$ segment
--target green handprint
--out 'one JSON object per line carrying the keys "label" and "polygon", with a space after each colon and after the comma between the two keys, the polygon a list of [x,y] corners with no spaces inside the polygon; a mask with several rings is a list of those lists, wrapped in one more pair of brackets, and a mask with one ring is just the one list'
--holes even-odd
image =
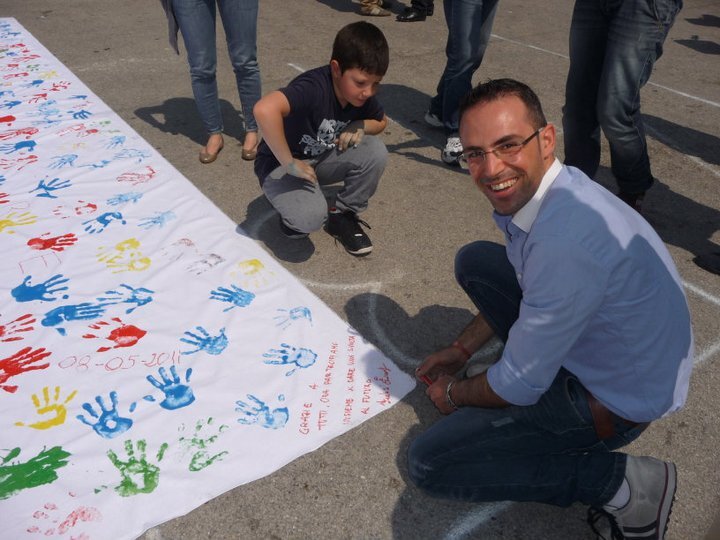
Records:
{"label": "green handprint", "polygon": [[193,472],[199,471],[207,467],[216,461],[221,459],[229,453],[225,451],[211,456],[207,449],[212,444],[216,441],[221,433],[230,427],[222,423],[218,428],[216,434],[206,438],[201,438],[201,433],[205,427],[210,427],[214,421],[211,416],[206,422],[200,420],[196,423],[194,436],[190,439],[183,437],[179,438],[179,442],[184,445],[187,450],[194,452],[189,465],[189,470]]}
{"label": "green handprint", "polygon": [[20,447],[13,448],[4,458],[0,459],[0,500],[5,499],[24,489],[32,488],[51,483],[58,479],[56,470],[67,465],[66,459],[72,455],[65,451],[58,445],[50,449],[42,451],[25,463],[7,464],[21,453]]}
{"label": "green handprint", "polygon": [[[127,497],[143,493],[150,493],[155,490],[159,482],[160,468],[146,460],[146,451],[147,445],[145,440],[138,440],[136,444],[138,453],[136,457],[132,441],[128,439],[124,444],[125,451],[128,457],[127,461],[121,461],[113,450],[107,451],[107,456],[118,469],[122,477],[121,483],[114,488],[120,496]],[[156,457],[157,461],[161,461],[168,447],[168,443],[163,443],[158,450]]]}

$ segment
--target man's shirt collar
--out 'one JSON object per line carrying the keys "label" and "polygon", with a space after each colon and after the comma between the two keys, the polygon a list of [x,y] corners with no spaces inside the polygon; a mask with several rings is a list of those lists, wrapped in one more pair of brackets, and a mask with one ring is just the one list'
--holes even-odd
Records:
{"label": "man's shirt collar", "polygon": [[536,192],[530,201],[514,214],[512,219],[512,223],[525,232],[529,232],[536,218],[543,200],[548,190],[562,169],[562,165],[556,157],[551,166],[546,172]]}

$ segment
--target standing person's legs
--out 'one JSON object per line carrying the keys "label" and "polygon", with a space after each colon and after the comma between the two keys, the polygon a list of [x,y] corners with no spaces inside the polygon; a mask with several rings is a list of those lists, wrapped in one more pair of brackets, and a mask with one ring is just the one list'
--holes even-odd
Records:
{"label": "standing person's legs", "polygon": [[661,56],[664,41],[682,4],[682,0],[625,0],[618,7],[612,18],[609,28],[604,68],[600,84],[597,107],[599,123],[610,144],[612,170],[622,194],[641,194],[651,187],[653,180],[651,172],[644,127],[640,112],[640,90],[649,80],[655,61]]}
{"label": "standing person's legs", "polygon": [[244,152],[243,157],[247,159],[252,156],[246,152],[254,152],[258,141],[257,135],[258,127],[253,112],[254,105],[261,98],[261,80],[257,57],[257,30],[258,0],[222,0],[218,4],[226,35],[229,55],[235,75],[243,115],[245,123],[246,137],[243,146]]}
{"label": "standing person's legs", "polygon": [[218,93],[216,77],[216,61],[215,0],[173,0],[173,8],[187,51],[188,62],[190,69],[192,88],[196,105],[204,126],[208,134],[221,134],[223,126],[218,99]]}
{"label": "standing person's legs", "polygon": [[597,116],[598,90],[605,60],[605,54],[608,32],[608,16],[603,10],[601,1],[596,0],[576,0],[573,12],[569,38],[570,66],[566,83],[565,100],[562,120],[565,158],[564,163],[578,168],[591,178],[595,176],[600,162],[600,125]]}

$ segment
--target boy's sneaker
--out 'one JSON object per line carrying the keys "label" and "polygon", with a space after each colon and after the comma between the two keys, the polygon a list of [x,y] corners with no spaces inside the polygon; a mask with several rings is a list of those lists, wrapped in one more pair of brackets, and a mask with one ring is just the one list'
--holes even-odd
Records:
{"label": "boy's sneaker", "polygon": [[424,119],[427,124],[433,127],[438,128],[442,128],[444,125],[442,120],[435,114],[428,110],[425,114]]}
{"label": "boy's sneaker", "polygon": [[283,233],[287,238],[294,239],[298,239],[307,238],[308,234],[291,228],[284,223],[281,218],[280,223],[280,228]]}
{"label": "boy's sneaker", "polygon": [[661,461],[650,457],[627,456],[625,476],[630,488],[630,498],[627,504],[619,509],[606,509],[589,508],[588,513],[588,523],[599,538],[603,538],[595,527],[597,523],[604,515],[609,519],[611,530],[610,540],[636,539],[649,540],[663,540],[668,524],[676,489],[676,469],[673,463]]}
{"label": "boy's sneaker", "polygon": [[460,166],[460,158],[463,151],[463,148],[459,137],[448,137],[445,148],[442,150],[441,157],[443,162],[450,165]]}
{"label": "boy's sneaker", "polygon": [[372,243],[361,227],[361,224],[369,228],[371,228],[366,222],[362,220],[353,211],[345,211],[343,212],[330,212],[326,226],[326,231],[332,236],[339,240],[348,253],[357,256],[363,256],[369,254],[373,248]]}

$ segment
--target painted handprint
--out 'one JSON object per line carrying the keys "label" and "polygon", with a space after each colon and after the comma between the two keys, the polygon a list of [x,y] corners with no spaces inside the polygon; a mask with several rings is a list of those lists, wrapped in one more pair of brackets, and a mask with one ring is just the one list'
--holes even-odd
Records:
{"label": "painted handprint", "polygon": [[37,143],[33,140],[26,140],[15,143],[11,143],[5,144],[0,145],[0,152],[3,152],[5,154],[10,154],[16,152],[20,152],[24,151],[29,152],[34,152]]}
{"label": "painted handprint", "polygon": [[273,318],[277,321],[275,326],[279,326],[284,329],[288,327],[296,320],[305,319],[309,321],[312,327],[312,317],[310,309],[302,306],[289,309],[290,310],[279,308],[277,311],[281,313]]}
{"label": "painted handprint", "polygon": [[[195,401],[195,397],[191,388],[186,384],[182,383],[175,367],[171,365],[169,377],[167,371],[164,367],[159,368],[158,373],[161,380],[157,379],[152,375],[148,375],[146,378],[151,384],[163,392],[165,398],[160,402],[160,406],[168,410],[173,410],[187,406]],[[192,373],[192,368],[187,368],[185,375],[185,382],[189,383],[190,377]],[[156,401],[153,396],[149,395],[143,398],[149,401]]]}
{"label": "painted handprint", "polygon": [[[63,322],[77,320],[93,320],[102,316],[105,311],[105,306],[91,303],[83,303],[75,305],[67,305],[56,308],[47,312],[45,316],[41,321],[41,325],[48,327],[57,326]],[[62,335],[66,334],[65,328],[59,327],[55,329]]]}
{"label": "painted handprint", "polygon": [[[68,289],[68,287],[63,285],[70,280],[61,274],[56,274],[47,280],[36,285],[31,284],[32,275],[26,276],[21,284],[11,290],[11,294],[17,302],[28,302],[37,300],[42,301],[49,302],[57,300],[55,295],[60,292]],[[62,298],[66,299],[68,295],[63,295]]]}
{"label": "painted handprint", "polygon": [[283,342],[280,349],[270,349],[262,356],[268,359],[264,361],[265,364],[282,365],[287,365],[294,364],[296,367],[286,373],[286,377],[292,375],[297,368],[307,368],[313,365],[317,359],[317,354],[311,350],[306,348],[297,348]]}
{"label": "painted handprint", "polygon": [[266,285],[272,281],[275,275],[272,271],[267,269],[263,263],[258,258],[241,261],[237,264],[235,269],[229,273],[234,278],[238,278],[243,287],[251,287],[258,288]]}
{"label": "painted handprint", "polygon": [[75,206],[71,208],[61,205],[53,209],[53,214],[62,219],[67,219],[75,215],[79,216],[94,213],[98,208],[96,204],[80,200],[78,200]]}
{"label": "painted handprint", "polygon": [[65,189],[72,186],[71,180],[62,180],[56,177],[48,181],[46,176],[45,178],[40,180],[36,188],[35,188],[28,193],[32,193],[36,191],[41,191],[35,197],[39,197],[51,198],[55,199],[59,197],[53,194],[54,191]]}
{"label": "painted handprint", "polygon": [[[147,442],[142,439],[136,442],[137,453],[131,440],[126,440],[124,446],[127,459],[122,461],[113,450],[108,450],[107,455],[111,462],[119,471],[121,475],[121,483],[115,487],[115,491],[122,497],[127,497],[143,493],[151,493],[158,487],[160,472],[160,468],[156,465],[147,461]],[[168,447],[168,443],[163,443],[159,448],[155,458],[158,463],[162,460]]]}
{"label": "painted handprint", "polygon": [[[95,334],[88,333],[81,336],[86,339],[105,339],[114,343],[112,346],[102,346],[97,349],[97,352],[104,352],[112,349],[130,347],[135,345],[147,332],[133,325],[124,324],[120,318],[115,317],[110,320],[116,325],[106,336],[102,337]],[[112,323],[105,321],[100,321],[89,326],[89,328],[95,330],[106,330]]]}
{"label": "painted handprint", "polygon": [[112,223],[117,221],[124,225],[127,224],[120,212],[106,212],[95,218],[83,222],[84,230],[90,234],[100,234]]}
{"label": "painted handprint", "polygon": [[195,244],[190,238],[182,238],[169,245],[163,247],[160,252],[160,256],[166,259],[170,262],[173,262],[187,255],[199,253]]}
{"label": "painted handprint", "polygon": [[114,155],[113,158],[114,160],[119,159],[136,159],[137,163],[141,163],[144,159],[150,157],[151,153],[137,149],[124,149]]}
{"label": "painted handprint", "polygon": [[155,292],[144,287],[134,288],[126,284],[121,284],[118,289],[105,291],[105,296],[98,297],[96,300],[104,305],[112,305],[122,303],[134,305],[126,310],[126,314],[130,314],[136,309],[147,304],[153,300],[152,294]]}
{"label": "painted handprint", "polygon": [[61,252],[76,243],[78,239],[74,234],[70,233],[59,236],[52,237],[48,236],[52,233],[47,232],[38,237],[32,238],[26,243],[31,249],[40,250],[51,250],[57,252]]}
{"label": "painted handprint", "polygon": [[25,314],[9,322],[9,323],[0,325],[0,342],[10,342],[22,340],[24,336],[18,335],[20,333],[32,331],[33,329],[33,325],[36,321],[35,317],[30,314]]}
{"label": "painted handprint", "polygon": [[0,360],[0,389],[12,394],[17,391],[18,386],[6,384],[11,378],[30,371],[45,369],[49,367],[49,363],[40,364],[40,362],[52,354],[50,351],[46,351],[45,348],[33,349],[30,347],[25,347],[13,355]]}
{"label": "painted handprint", "polygon": [[200,351],[204,351],[212,355],[219,355],[224,351],[228,344],[228,339],[225,334],[225,328],[220,329],[219,334],[215,336],[211,336],[202,326],[196,326],[196,333],[189,331],[185,331],[184,334],[186,337],[180,338],[180,342],[187,343],[195,348],[188,351],[181,351],[180,354],[185,355],[193,354]]}
{"label": "painted handprint", "polygon": [[74,166],[74,162],[77,160],[78,156],[77,154],[63,154],[65,155],[55,156],[50,159],[54,160],[49,166],[49,168],[54,169],[60,169],[66,166]]}
{"label": "painted handprint", "polygon": [[58,446],[48,449],[44,449],[39,453],[25,462],[10,462],[20,455],[21,449],[17,447],[11,450],[4,458],[0,458],[0,500],[8,498],[25,489],[29,489],[52,483],[58,479],[57,470],[68,464],[67,458],[72,455]]}
{"label": "painted handprint", "polygon": [[37,415],[41,417],[45,416],[47,419],[38,421],[28,424],[21,421],[15,423],[16,426],[26,426],[30,428],[41,430],[45,430],[55,426],[61,425],[66,421],[67,410],[66,405],[77,395],[77,390],[72,391],[61,403],[60,392],[61,388],[57,385],[51,398],[50,394],[50,390],[47,386],[42,389],[43,400],[41,401],[38,394],[32,394],[32,402],[35,407]]}
{"label": "painted handprint", "polygon": [[187,271],[196,275],[200,275],[216,266],[226,259],[217,254],[211,253],[203,256],[186,267]]}
{"label": "painted handprint", "polygon": [[143,193],[139,192],[126,192],[128,193],[117,194],[107,199],[106,203],[111,206],[119,206],[124,205],[130,203],[136,203],[143,197]]}
{"label": "painted handprint", "polygon": [[209,446],[215,443],[219,437],[229,426],[222,424],[218,427],[215,434],[208,436],[203,436],[203,431],[207,431],[214,428],[214,419],[210,416],[206,421],[200,420],[196,423],[194,433],[191,439],[181,437],[179,441],[187,451],[194,452],[188,467],[190,471],[195,472],[199,471],[220,460],[230,452],[223,451],[213,455],[208,451]]}
{"label": "painted handprint", "polygon": [[123,135],[119,135],[121,136],[114,136],[110,138],[105,147],[107,149],[111,149],[119,147],[117,146],[121,146],[125,143],[126,139],[127,138]]}
{"label": "painted handprint", "polygon": [[[109,395],[111,403],[110,407],[106,406],[105,400],[99,394],[95,399],[99,408],[97,412],[90,403],[84,403],[82,407],[92,419],[88,419],[82,414],[76,416],[77,419],[89,426],[100,436],[104,438],[109,439],[116,437],[129,430],[133,426],[133,421],[129,418],[119,416],[118,408],[118,400],[116,391],[111,391]],[[130,413],[134,408],[134,402],[130,407]]]}
{"label": "painted handprint", "polygon": [[229,288],[223,287],[219,287],[215,290],[211,291],[210,299],[216,300],[232,304],[231,306],[224,309],[223,311],[226,312],[236,307],[245,307],[249,305],[256,296],[254,293],[244,290],[233,284]]}
{"label": "painted handprint", "polygon": [[[42,508],[33,512],[32,516],[36,523],[26,529],[28,533],[40,534],[47,537],[52,536],[56,534],[63,535],[82,522],[101,521],[103,516],[98,509],[94,507],[80,506],[73,510],[63,519],[64,512],[61,511],[55,503],[45,503]],[[79,531],[72,531],[76,534],[79,532],[79,536],[71,536],[70,540],[89,540],[89,536]]]}
{"label": "painted handprint", "polygon": [[114,250],[104,247],[98,248],[97,260],[104,263],[114,273],[118,273],[126,271],[143,271],[149,268],[151,264],[151,259],[145,256],[139,251],[140,243],[136,238],[130,238],[115,245]]}
{"label": "painted handprint", "polygon": [[0,218],[0,233],[4,232],[8,234],[13,234],[16,232],[15,228],[35,224],[38,217],[28,212],[26,212],[19,214],[11,212]]}
{"label": "painted handprint", "polygon": [[174,219],[177,217],[174,212],[170,211],[166,211],[164,212],[156,212],[153,216],[142,219],[139,224],[140,227],[148,230],[154,227],[158,228],[162,228],[168,222]]}
{"label": "painted handprint", "polygon": [[[262,401],[253,395],[247,393],[248,403],[241,400],[236,401],[237,406],[234,410],[242,415],[237,420],[238,423],[245,424],[258,424],[267,429],[279,429],[285,427],[289,419],[289,411],[287,407],[281,407],[270,410],[266,403]],[[280,401],[284,401],[284,396],[277,396]]]}
{"label": "painted handprint", "polygon": [[126,172],[117,177],[116,180],[119,182],[128,182],[133,186],[149,182],[158,173],[151,167],[147,165],[142,172]]}

